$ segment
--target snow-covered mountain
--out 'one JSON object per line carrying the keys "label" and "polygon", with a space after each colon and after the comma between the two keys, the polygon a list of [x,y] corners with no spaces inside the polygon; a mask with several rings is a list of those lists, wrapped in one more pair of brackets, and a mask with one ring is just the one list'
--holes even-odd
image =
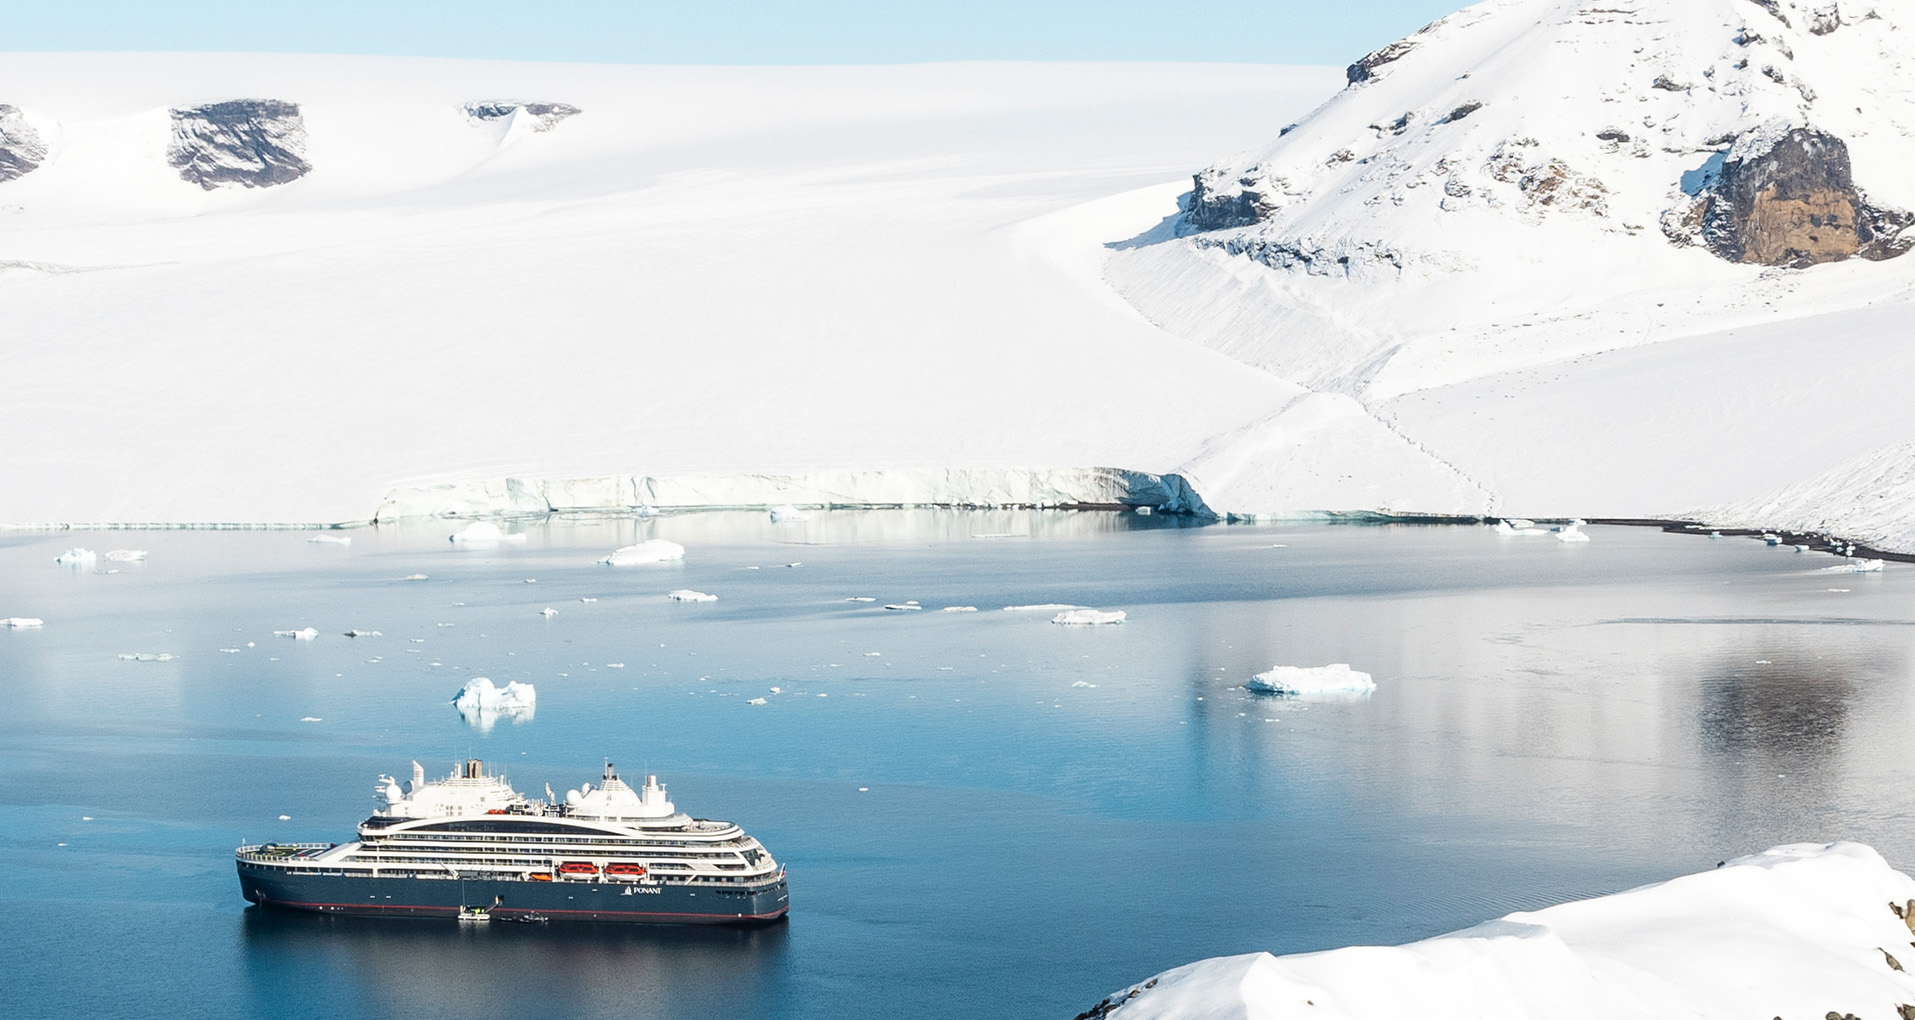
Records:
{"label": "snow-covered mountain", "polygon": [[[1258,149],[1202,169],[1177,210],[1112,253],[1105,275],[1145,316],[1170,331],[1324,394],[1342,394],[1481,488],[1504,512],[1646,517],[1754,499],[1911,435],[1900,402],[1793,400],[1774,372],[1847,377],[1858,394],[1899,375],[1907,333],[1894,313],[1915,298],[1915,229],[1915,5],[1905,0],[1487,0],[1355,62],[1339,94]],[[1264,467],[1207,480],[1193,463],[1192,482],[1213,504],[1246,510],[1274,501],[1254,484]],[[1762,361],[1739,356],[1738,337],[1766,330]],[[1753,398],[1780,389],[1774,405]]]}

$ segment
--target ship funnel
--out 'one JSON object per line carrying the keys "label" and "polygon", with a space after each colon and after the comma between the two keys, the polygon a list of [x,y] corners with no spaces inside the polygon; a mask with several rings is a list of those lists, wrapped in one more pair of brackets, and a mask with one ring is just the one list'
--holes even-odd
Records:
{"label": "ship funnel", "polygon": [[412,762],[413,774],[409,787],[410,791],[415,792],[419,790],[424,786],[425,780],[425,776],[423,766],[415,760]]}

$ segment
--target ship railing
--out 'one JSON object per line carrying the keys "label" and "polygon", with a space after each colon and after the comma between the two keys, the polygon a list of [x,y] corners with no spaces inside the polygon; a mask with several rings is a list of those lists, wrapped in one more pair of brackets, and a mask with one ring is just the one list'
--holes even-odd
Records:
{"label": "ship railing", "polygon": [[334,848],[337,844],[331,843],[314,842],[310,843],[272,843],[243,845],[234,851],[239,859],[263,863],[271,863],[310,858]]}

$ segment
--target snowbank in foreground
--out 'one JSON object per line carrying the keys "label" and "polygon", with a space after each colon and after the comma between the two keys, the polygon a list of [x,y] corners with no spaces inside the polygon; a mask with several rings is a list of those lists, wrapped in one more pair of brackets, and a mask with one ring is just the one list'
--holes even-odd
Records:
{"label": "snowbank in foreground", "polygon": [[1116,993],[1089,1015],[1127,1020],[1273,1020],[1278,1017],[1309,1017],[1313,1020],[1442,1020],[1489,1017],[1501,1020],[1615,1020],[1682,1016],[1700,1020],[1856,1014],[1868,1020],[1893,1020],[1902,1004],[1915,1003],[1915,978],[1899,969],[1900,959],[1915,960],[1910,927],[1891,905],[1915,901],[1915,880],[1892,869],[1876,851],[1857,843],[1783,846],[1732,861],[1721,868],[1617,894],[1508,916],[1463,931],[1398,947],[1360,947],[1282,957],[1261,953],[1199,961]]}

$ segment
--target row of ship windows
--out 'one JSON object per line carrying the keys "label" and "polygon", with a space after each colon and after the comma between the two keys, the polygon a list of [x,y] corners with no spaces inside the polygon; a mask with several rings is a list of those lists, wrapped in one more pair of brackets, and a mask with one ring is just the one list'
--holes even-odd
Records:
{"label": "row of ship windows", "polygon": [[636,838],[602,837],[598,834],[589,832],[567,835],[534,836],[493,833],[464,834],[423,831],[402,831],[368,836],[365,842],[382,842],[407,840],[440,842],[445,841],[486,841],[512,843],[551,844],[577,843],[584,840],[596,845],[622,845],[733,848],[749,845],[749,838],[709,841],[663,840]]}
{"label": "row of ship windows", "polygon": [[[453,858],[383,855],[373,858],[356,854],[357,861],[383,867],[389,864],[405,863],[422,864],[446,864],[457,866],[476,864],[538,869],[548,867],[550,863],[543,859],[534,860],[521,857],[491,857],[461,856]],[[742,863],[705,861],[700,863],[722,870],[738,871],[745,870],[748,866]],[[690,868],[691,865],[674,862],[660,862],[654,868]]]}
{"label": "row of ship windows", "polygon": [[[570,856],[620,858],[704,860],[737,860],[740,855],[732,852],[720,853],[699,853],[653,850],[620,850],[610,851],[596,847],[541,848],[535,852],[541,856]],[[439,851],[430,844],[361,845],[358,855],[385,858],[389,855],[407,853],[411,854],[441,852],[455,858],[462,858],[474,852],[533,853],[531,849],[521,850],[511,845],[476,847],[464,847]],[[765,856],[761,851],[749,851],[742,856],[748,860],[756,860]]]}
{"label": "row of ship windows", "polygon": [[[476,880],[498,880],[496,876],[474,875],[454,875],[438,870],[413,871],[402,869],[390,869],[382,867],[378,871],[377,878],[422,879],[437,879],[472,878]],[[351,872],[313,868],[284,868],[276,870],[289,874],[335,877],[352,877],[363,878],[374,877],[365,872]],[[702,883],[743,883],[759,881],[763,879],[734,876],[687,875],[674,874],[666,877],[687,879]]]}

